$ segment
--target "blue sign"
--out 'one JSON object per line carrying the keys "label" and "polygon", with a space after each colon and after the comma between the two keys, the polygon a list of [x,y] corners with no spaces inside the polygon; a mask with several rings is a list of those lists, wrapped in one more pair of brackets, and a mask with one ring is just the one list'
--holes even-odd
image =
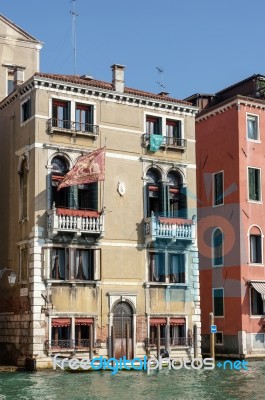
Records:
{"label": "blue sign", "polygon": [[216,333],[217,331],[217,326],[215,325],[211,325],[211,333]]}

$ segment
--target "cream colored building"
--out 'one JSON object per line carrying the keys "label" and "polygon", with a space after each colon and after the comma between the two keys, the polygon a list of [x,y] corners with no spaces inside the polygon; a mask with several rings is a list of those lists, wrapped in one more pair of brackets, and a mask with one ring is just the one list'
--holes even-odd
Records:
{"label": "cream colored building", "polygon": [[[127,355],[131,358],[156,353],[158,343],[173,356],[192,356],[195,352],[200,356],[200,307],[196,220],[195,116],[197,108],[186,102],[171,98],[165,92],[158,95],[126,87],[124,80],[124,66],[116,64],[112,66],[112,83],[95,80],[89,76],[71,76],[37,73],[21,84],[0,103],[0,111],[2,140],[0,163],[2,173],[0,265],[13,271],[17,277],[16,283],[10,287],[5,271],[0,281],[0,345],[0,361],[21,364],[29,357],[36,358],[38,368],[51,366],[52,355],[59,353],[63,355],[84,354],[120,357]],[[58,184],[75,163],[79,157],[106,145],[106,181],[57,190]],[[157,151],[149,151],[154,138],[161,144]]]}

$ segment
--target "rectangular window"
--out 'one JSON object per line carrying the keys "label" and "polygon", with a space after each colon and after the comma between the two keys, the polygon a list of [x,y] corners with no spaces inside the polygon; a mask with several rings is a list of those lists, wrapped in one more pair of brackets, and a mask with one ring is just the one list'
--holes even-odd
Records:
{"label": "rectangular window", "polygon": [[93,109],[94,107],[90,105],[77,104],[76,106],[75,119],[75,129],[76,131],[87,132],[93,132]]}
{"label": "rectangular window", "polygon": [[31,116],[31,99],[29,98],[21,104],[21,121],[22,123],[28,120]]}
{"label": "rectangular window", "polygon": [[264,307],[262,297],[260,293],[253,288],[250,288],[251,306],[251,314],[254,315],[263,315],[264,313]]}
{"label": "rectangular window", "polygon": [[182,137],[182,125],[181,121],[175,120],[171,120],[167,119],[166,122],[166,141],[167,145],[173,145],[180,146],[182,145],[181,141]]}
{"label": "rectangular window", "polygon": [[261,235],[250,235],[250,262],[253,263],[262,263],[262,248]]}
{"label": "rectangular window", "polygon": [[252,334],[253,342],[253,348],[257,349],[261,349],[264,350],[265,346],[265,334],[263,333]]}
{"label": "rectangular window", "polygon": [[148,116],[146,118],[146,133],[149,134],[162,135],[162,119],[158,117]]}
{"label": "rectangular window", "polygon": [[248,139],[253,140],[257,140],[259,139],[258,124],[258,116],[251,115],[247,115],[247,135]]}
{"label": "rectangular window", "polygon": [[218,345],[223,345],[223,332],[216,332],[215,337],[215,344]]}
{"label": "rectangular window", "polygon": [[28,247],[26,246],[20,248],[20,255],[19,253],[20,258],[19,262],[20,270],[20,282],[27,281],[28,277]]}
{"label": "rectangular window", "polygon": [[223,173],[224,172],[220,172],[213,174],[213,191],[214,197],[213,202],[214,206],[223,204],[224,200],[223,192],[224,192]]}
{"label": "rectangular window", "polygon": [[214,316],[217,317],[224,316],[224,290],[223,288],[219,288],[217,289],[213,289],[213,300],[214,312]]}
{"label": "rectangular window", "polygon": [[14,89],[14,69],[7,69],[7,95],[9,95]]}
{"label": "rectangular window", "polygon": [[163,253],[149,253],[150,255],[150,264],[149,268],[150,274],[150,281],[153,282],[165,282],[165,254]]}
{"label": "rectangular window", "polygon": [[248,167],[248,184],[249,200],[254,201],[261,201],[261,170],[258,168],[256,168]]}
{"label": "rectangular window", "polygon": [[63,129],[69,129],[71,128],[70,117],[70,102],[57,100],[54,99],[52,105],[52,126],[55,127]]}
{"label": "rectangular window", "polygon": [[51,279],[62,280],[68,280],[70,279],[91,281],[94,280],[99,280],[101,275],[100,270],[100,255],[101,249],[85,249],[53,248],[52,251]]}
{"label": "rectangular window", "polygon": [[170,254],[170,272],[169,270],[170,278],[170,282],[173,283],[185,283],[185,255],[183,254]]}

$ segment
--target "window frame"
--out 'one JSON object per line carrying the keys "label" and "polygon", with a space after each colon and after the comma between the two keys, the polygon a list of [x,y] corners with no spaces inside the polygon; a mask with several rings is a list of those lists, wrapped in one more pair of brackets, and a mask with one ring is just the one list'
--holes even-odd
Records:
{"label": "window frame", "polygon": [[[217,331],[215,335],[215,345],[218,346],[223,346],[224,344],[224,336],[223,331]],[[222,339],[221,343],[218,343],[217,340],[217,334],[221,334],[222,338]]]}
{"label": "window frame", "polygon": [[[224,170],[223,170],[216,172],[212,173],[212,189],[213,203],[213,207],[216,207],[224,205]],[[222,176],[222,201],[221,203],[217,203],[216,192],[215,176],[219,174],[223,175]]]}
{"label": "window frame", "polygon": [[[260,142],[260,137],[259,120],[259,115],[256,114],[246,113],[246,136],[248,141],[256,142]],[[248,120],[249,118],[256,119],[256,125],[257,135],[257,139],[254,139],[250,138],[248,132],[249,132],[248,127]]]}
{"label": "window frame", "polygon": [[[214,229],[212,233],[212,265],[214,268],[219,267],[225,266],[224,265],[224,234],[223,230],[219,227],[214,228]],[[215,258],[216,260],[215,253],[215,248],[216,248],[214,244],[214,236],[217,231],[220,231],[222,236],[222,240],[221,247],[222,254],[220,258],[222,259],[222,263],[220,264],[215,264]]]}
{"label": "window frame", "polygon": [[[254,265],[263,265],[263,236],[261,231],[259,227],[256,227],[259,229],[260,233],[259,235],[251,233],[251,227],[248,235],[249,247],[248,245],[249,253],[249,264]],[[252,261],[252,257],[251,256],[253,252],[252,249],[252,243],[251,238],[253,237],[260,238],[260,262],[254,261]],[[257,243],[256,244],[257,246]]]}
{"label": "window frame", "polygon": [[[213,313],[215,318],[224,318],[225,316],[225,308],[224,293],[224,289],[223,287],[220,287],[216,288],[212,288],[212,293],[213,309]],[[215,298],[217,298],[217,296],[214,296],[215,291],[217,291],[218,290],[222,290],[223,295],[222,296],[222,313],[223,311],[222,315],[216,315],[215,312]]]}
{"label": "window frame", "polygon": [[[21,125],[23,125],[27,123],[32,117],[32,104],[31,97],[29,96],[22,101],[21,100],[20,109],[20,119]],[[26,115],[25,117],[25,112],[24,108],[27,103],[28,105],[28,116]]]}
{"label": "window frame", "polygon": [[[175,121],[180,124],[181,135],[180,139],[184,139],[185,137],[185,123],[184,118],[178,117],[178,118],[174,116],[162,115],[156,113],[148,112],[144,112],[144,131],[147,135],[148,134],[147,127],[147,117],[160,119],[160,125],[161,133],[162,137],[166,138],[167,136],[167,121],[171,121],[173,122]],[[165,145],[164,144],[163,142],[161,146]]]}
{"label": "window frame", "polygon": [[[55,246],[49,247],[49,255],[45,255],[48,257],[47,263],[49,264],[43,268],[47,270],[43,272],[45,277],[46,276],[48,280],[62,283],[71,281],[84,283],[92,283],[100,281],[102,273],[101,269],[101,249],[97,247],[86,248],[82,247],[72,247],[70,246],[66,247],[57,245],[59,246]],[[77,254],[81,252],[81,251],[85,251],[89,252],[88,257],[90,257],[91,264],[91,268],[88,272],[90,276],[92,275],[93,279],[80,279],[76,277],[78,272],[77,268]],[[53,277],[53,264],[54,250],[64,250],[64,272],[65,278],[59,278]],[[66,264],[66,260],[68,260],[68,269],[67,271]]]}
{"label": "window frame", "polygon": [[[260,167],[247,166],[247,184],[248,198],[248,202],[259,204],[263,203],[262,190],[262,172]],[[259,192],[260,190],[259,196],[259,200],[251,199],[250,198],[250,187],[249,170],[251,169],[259,171]]]}
{"label": "window frame", "polygon": [[253,311],[253,306],[252,308],[253,300],[252,293],[256,292],[257,293],[256,297],[257,295],[261,296],[261,295],[253,286],[249,287],[249,300],[250,312],[250,316],[251,318],[255,318],[259,319],[264,317],[265,313],[265,300],[263,301],[261,297],[263,312],[262,314],[254,314]]}

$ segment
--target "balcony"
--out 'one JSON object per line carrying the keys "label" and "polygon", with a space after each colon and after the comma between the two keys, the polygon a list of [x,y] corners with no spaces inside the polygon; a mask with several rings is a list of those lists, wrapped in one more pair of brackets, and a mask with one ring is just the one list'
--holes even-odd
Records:
{"label": "balcony", "polygon": [[48,223],[47,222],[48,236],[51,238],[62,232],[67,233],[72,233],[78,236],[82,234],[87,234],[102,237],[104,232],[104,214],[94,211],[79,210],[58,208],[54,208],[47,211]]}
{"label": "balcony", "polygon": [[[168,337],[168,342],[169,348],[180,347],[191,347],[192,345],[192,338],[190,337],[170,337],[169,339]],[[158,342],[157,338],[146,338],[145,341],[145,347],[148,348],[156,348],[158,343]],[[160,346],[162,347],[166,347],[167,342],[166,338],[160,338]]]}
{"label": "balcony", "polygon": [[48,134],[52,134],[55,132],[60,132],[69,133],[73,136],[79,135],[84,136],[86,136],[94,138],[94,139],[98,137],[99,133],[99,127],[100,126],[87,123],[75,122],[74,122],[67,120],[61,120],[54,118],[50,118],[47,122],[47,130]]}
{"label": "balcony", "polygon": [[[67,339],[69,340],[46,340],[44,343],[44,347],[46,351],[50,351],[49,350],[53,351],[72,350],[70,351],[86,350],[90,348],[90,340],[88,339],[84,339],[76,340]],[[101,346],[101,340],[97,339],[93,344],[93,349],[102,347]]]}
{"label": "balcony", "polygon": [[[161,145],[160,147],[167,149],[167,148],[171,149],[182,150],[180,151],[185,151],[187,147],[187,140],[185,139],[177,138],[175,137],[163,136],[163,140]],[[146,133],[143,136],[143,146],[145,147],[149,147],[150,145],[150,134]]]}
{"label": "balcony", "polygon": [[196,236],[196,231],[195,216],[192,220],[181,218],[176,218],[158,217],[153,215],[150,217],[144,219],[144,224],[145,240],[147,244],[156,240],[157,239],[182,240],[185,240],[194,243]]}

